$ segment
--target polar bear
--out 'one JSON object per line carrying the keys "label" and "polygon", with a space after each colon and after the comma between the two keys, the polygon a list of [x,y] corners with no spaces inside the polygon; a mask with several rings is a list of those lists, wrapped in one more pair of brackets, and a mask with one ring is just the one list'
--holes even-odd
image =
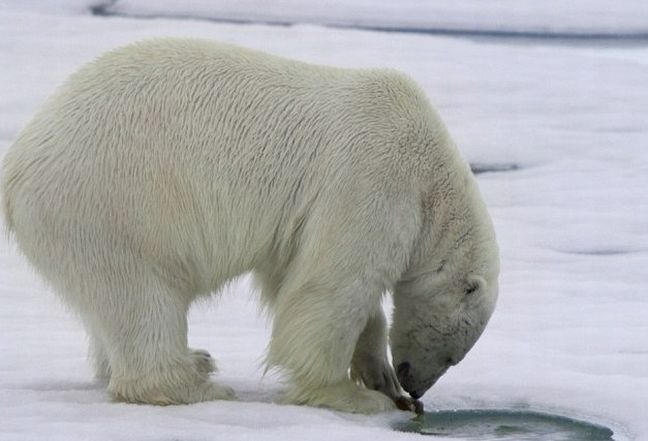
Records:
{"label": "polar bear", "polygon": [[[159,39],[130,45],[106,53],[71,76],[20,134],[4,158],[2,183],[4,220],[26,258],[81,319],[89,335],[97,375],[114,400],[163,405],[235,398],[233,390],[209,378],[215,364],[207,351],[187,348],[187,311],[192,301],[215,292],[233,277],[252,271],[273,321],[266,365],[280,368],[290,380],[283,401],[367,414],[393,409],[405,390],[416,400],[450,367],[461,360],[483,331],[497,298],[498,254],[493,227],[472,174],[422,91],[406,76],[390,70],[332,68],[308,64],[216,42],[187,39]],[[390,333],[381,304],[384,293],[393,294],[394,312]],[[387,353],[390,338],[393,362]]]}

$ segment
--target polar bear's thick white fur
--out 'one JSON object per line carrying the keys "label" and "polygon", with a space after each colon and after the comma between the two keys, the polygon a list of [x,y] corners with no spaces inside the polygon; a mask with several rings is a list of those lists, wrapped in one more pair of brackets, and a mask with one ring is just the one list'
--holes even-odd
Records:
{"label": "polar bear's thick white fur", "polygon": [[[267,362],[284,370],[291,382],[284,401],[366,413],[391,409],[403,386],[415,398],[423,394],[449,366],[459,361],[479,337],[494,307],[497,290],[498,258],[492,226],[470,171],[423,93],[409,78],[390,70],[351,70],[310,65],[228,45],[199,40],[165,39],[137,43],[108,53],[77,71],[49,100],[18,137],[4,159],[2,188],[5,222],[27,259],[80,317],[90,337],[97,375],[116,401],[167,404],[235,398],[232,390],[209,379],[215,365],[208,352],[187,348],[187,309],[196,298],[216,291],[234,277],[252,271],[274,320]],[[388,360],[388,331],[380,303],[385,292],[393,292],[395,308],[391,336],[394,370]]]}

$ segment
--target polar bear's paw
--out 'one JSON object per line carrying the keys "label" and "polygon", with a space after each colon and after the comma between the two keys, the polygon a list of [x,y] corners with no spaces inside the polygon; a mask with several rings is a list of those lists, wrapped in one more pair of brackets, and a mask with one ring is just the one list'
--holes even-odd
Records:
{"label": "polar bear's paw", "polygon": [[283,400],[284,403],[297,404],[304,404],[317,407],[323,407],[346,412],[366,414],[372,414],[382,412],[395,410],[396,406],[392,399],[377,391],[369,390],[354,383],[346,379],[345,381],[332,385],[309,390],[297,387],[287,393]]}
{"label": "polar bear's paw", "polygon": [[206,381],[198,390],[198,399],[191,402],[201,401],[224,400],[231,401],[237,399],[236,395],[234,391],[231,387],[216,382],[210,381]]}
{"label": "polar bear's paw", "polygon": [[395,400],[403,395],[396,374],[384,355],[381,359],[371,356],[355,356],[350,371],[350,378],[357,383],[365,386],[370,389],[378,391],[389,397],[393,400]]}
{"label": "polar bear's paw", "polygon": [[116,401],[144,404],[163,405],[187,404],[206,401],[223,400],[235,400],[236,396],[234,392],[230,387],[211,381],[206,381],[191,385],[185,384],[177,384],[169,386],[155,387],[147,387],[142,384],[122,383],[113,380],[109,386],[108,391],[111,397]]}
{"label": "polar bear's paw", "polygon": [[203,375],[206,377],[213,372],[216,372],[217,370],[215,362],[208,351],[200,349],[189,349],[190,355],[199,374]]}
{"label": "polar bear's paw", "polygon": [[229,387],[210,380],[209,375],[215,368],[214,362],[208,352],[201,350],[189,350],[188,356],[182,361],[147,369],[145,374],[134,374],[117,376],[113,375],[108,386],[108,392],[114,400],[124,402],[161,405],[186,404],[206,401],[221,400],[236,400],[235,392]]}

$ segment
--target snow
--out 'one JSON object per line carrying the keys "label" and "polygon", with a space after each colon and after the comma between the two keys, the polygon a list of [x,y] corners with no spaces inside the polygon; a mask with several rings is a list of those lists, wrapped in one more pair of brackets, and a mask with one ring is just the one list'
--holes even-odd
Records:
{"label": "snow", "polygon": [[[648,46],[586,43],[571,45],[542,40],[455,38],[417,34],[385,33],[302,25],[284,27],[188,20],[91,16],[86,10],[97,3],[81,0],[4,3],[0,11],[0,155],[48,95],[81,64],[112,47],[151,36],[189,36],[223,40],[302,60],[340,66],[388,66],[407,72],[425,88],[469,162],[496,166],[516,164],[517,170],[477,175],[498,232],[502,261],[499,305],[484,335],[462,363],[448,372],[423,399],[427,409],[480,408],[531,408],[584,419],[613,428],[616,439],[648,439],[648,299],[645,292],[648,285],[648,126],[645,115],[648,102]],[[268,336],[268,322],[260,314],[247,277],[231,285],[218,300],[195,305],[190,317],[190,345],[212,351],[220,366],[219,380],[235,388],[241,401],[165,407],[112,404],[93,379],[85,359],[86,343],[81,326],[31,270],[10,242],[0,239],[0,440],[56,440],[359,439],[418,439],[417,435],[393,432],[389,426],[410,416],[400,412],[368,417],[308,408],[273,404],[282,386],[276,374],[265,375],[260,363]],[[640,30],[645,23],[644,2],[614,2],[614,14],[606,14],[607,2],[574,2],[586,12],[615,19],[614,29]],[[137,12],[132,1],[117,1],[120,12],[152,15],[176,13],[179,2],[141,2]],[[500,19],[512,28],[534,29],[535,23],[549,23],[526,2],[516,2],[521,18],[510,15]],[[410,1],[403,10],[376,13],[372,20],[392,18],[400,25],[417,26],[423,2]],[[334,2],[324,11],[331,20],[357,19],[370,3]],[[321,11],[278,1],[264,15],[298,20],[307,12],[314,18]],[[588,25],[587,32],[607,32],[604,22],[590,22],[585,13],[561,16],[560,26]],[[493,12],[470,16],[457,9],[443,17],[470,17],[463,25],[478,30]],[[196,2],[189,13],[209,16],[205,2]],[[236,13],[251,18],[251,2],[242,2]],[[432,2],[440,11],[446,2]]]}

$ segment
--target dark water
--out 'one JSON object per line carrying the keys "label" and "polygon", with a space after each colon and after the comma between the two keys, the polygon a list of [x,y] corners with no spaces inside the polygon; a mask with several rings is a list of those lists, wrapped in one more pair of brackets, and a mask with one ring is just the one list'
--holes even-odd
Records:
{"label": "dark water", "polygon": [[522,410],[457,410],[449,411],[426,412],[395,428],[401,431],[421,433],[430,436],[440,436],[465,440],[502,441],[609,441],[614,440],[612,431],[606,427],[561,416]]}

